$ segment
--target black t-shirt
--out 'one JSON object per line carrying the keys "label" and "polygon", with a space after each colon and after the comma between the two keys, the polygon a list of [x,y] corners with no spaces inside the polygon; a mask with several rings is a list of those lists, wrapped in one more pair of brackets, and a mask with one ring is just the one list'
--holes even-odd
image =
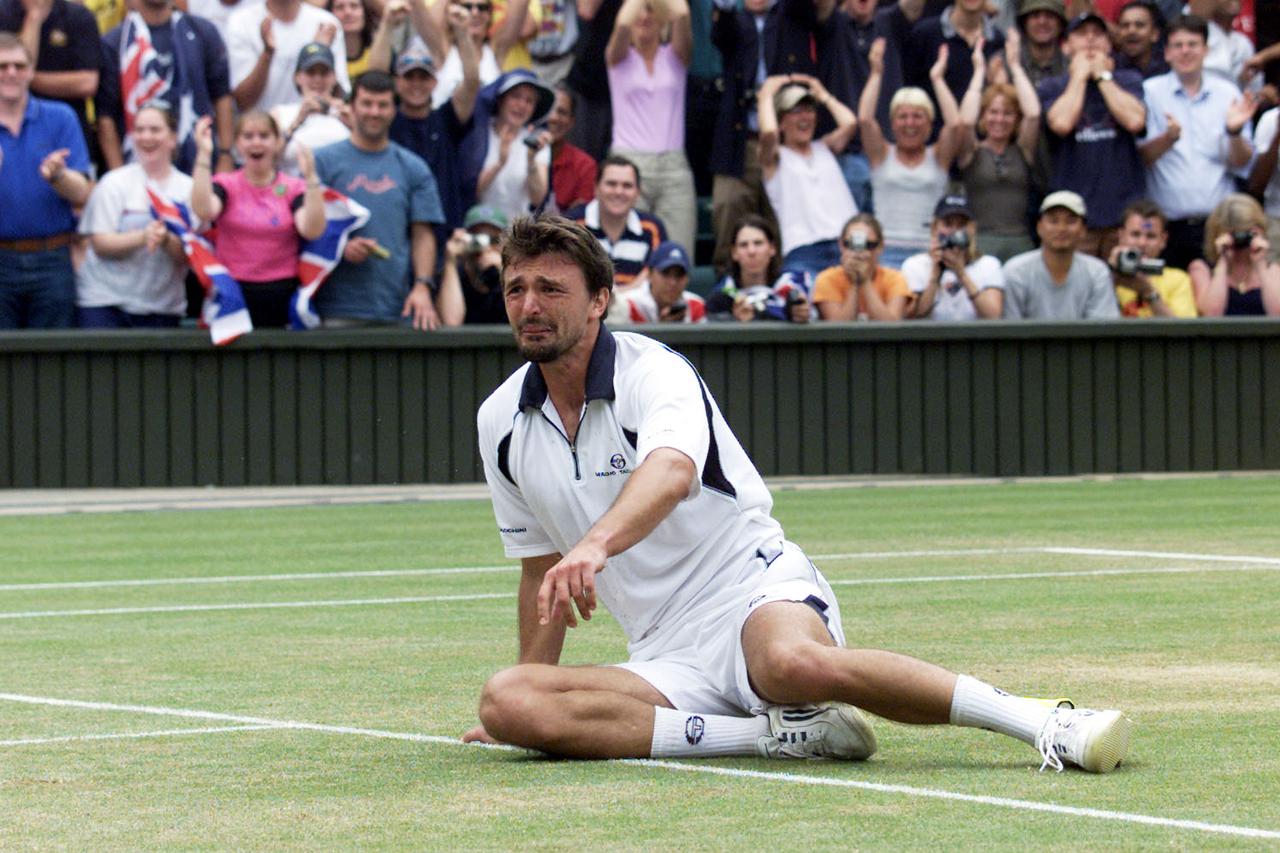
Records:
{"label": "black t-shirt", "polygon": [[[100,71],[102,59],[101,40],[94,15],[82,6],[63,0],[53,0],[52,8],[41,29],[40,40],[40,51],[36,67],[36,72]],[[21,31],[26,12],[20,0],[0,0],[0,30],[16,33]],[[75,111],[83,127],[87,128],[86,99],[58,99]],[[33,90],[32,94],[46,98],[41,92]]]}
{"label": "black t-shirt", "polygon": [[460,156],[460,146],[471,126],[474,116],[465,124],[459,121],[451,100],[447,101],[424,118],[415,119],[398,112],[390,128],[390,139],[418,156],[426,162],[435,178],[445,219],[442,228],[436,230],[439,238],[443,232],[445,240],[454,228],[461,227],[465,215]]}
{"label": "black t-shirt", "polygon": [[501,275],[497,266],[480,271],[478,277],[486,288],[487,292],[482,292],[474,287],[466,272],[464,264],[460,262],[457,266],[466,305],[465,324],[508,324],[508,318],[502,292]]}

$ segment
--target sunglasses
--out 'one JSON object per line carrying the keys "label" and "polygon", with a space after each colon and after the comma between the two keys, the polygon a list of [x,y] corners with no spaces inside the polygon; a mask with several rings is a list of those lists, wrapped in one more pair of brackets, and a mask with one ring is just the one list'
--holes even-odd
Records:
{"label": "sunglasses", "polygon": [[844,247],[852,251],[874,250],[878,248],[881,244],[879,240],[869,239],[854,240],[853,238],[846,238],[843,242]]}
{"label": "sunglasses", "polygon": [[458,5],[472,13],[488,13],[492,11],[492,4],[488,3],[459,3]]}

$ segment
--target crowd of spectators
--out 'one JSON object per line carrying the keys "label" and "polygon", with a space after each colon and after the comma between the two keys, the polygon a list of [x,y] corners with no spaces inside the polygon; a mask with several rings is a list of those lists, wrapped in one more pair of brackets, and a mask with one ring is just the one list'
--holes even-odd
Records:
{"label": "crowd of spectators", "polygon": [[[73,0],[0,0],[0,328],[173,326],[196,313],[202,294],[180,240],[153,209],[157,199],[184,207],[242,291],[255,328],[288,326],[303,246],[326,232],[326,191],[334,189],[371,211],[312,302],[325,327],[400,323],[422,329],[503,321],[500,244],[504,228],[519,215],[563,214],[595,233],[616,267],[612,321],[646,323],[1053,319],[1280,314],[1280,108],[1266,74],[1280,74],[1280,44],[1255,44],[1237,29],[1241,0],[1236,0],[800,0],[132,0],[84,5]],[[699,239],[699,196],[709,199],[710,234]]]}

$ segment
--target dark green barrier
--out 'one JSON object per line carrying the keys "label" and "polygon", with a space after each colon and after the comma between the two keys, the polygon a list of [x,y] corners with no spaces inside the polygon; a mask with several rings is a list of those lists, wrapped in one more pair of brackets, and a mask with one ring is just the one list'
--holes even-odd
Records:
{"label": "dark green barrier", "polygon": [[[698,366],[738,435],[765,475],[882,474],[1042,475],[1092,472],[1280,469],[1280,322],[1244,320],[1037,324],[893,324],[672,328],[654,334],[688,356]],[[473,438],[478,403],[520,362],[504,329],[464,329],[423,335],[397,329],[313,333],[257,332],[215,351],[204,332],[0,333],[0,487],[38,487],[461,482],[483,479]]]}

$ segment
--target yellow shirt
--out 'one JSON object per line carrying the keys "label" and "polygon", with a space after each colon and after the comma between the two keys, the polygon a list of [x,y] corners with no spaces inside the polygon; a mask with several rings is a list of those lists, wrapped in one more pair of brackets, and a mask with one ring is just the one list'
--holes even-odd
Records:
{"label": "yellow shirt", "polygon": [[82,5],[94,14],[100,34],[104,34],[122,23],[126,13],[126,4],[124,0],[82,0]]}
{"label": "yellow shirt", "polygon": [[[1167,267],[1164,272],[1157,276],[1147,276],[1174,317],[1194,318],[1198,316],[1193,287],[1188,274],[1183,270]],[[1116,285],[1115,292],[1122,316],[1134,318],[1148,318],[1156,316],[1149,306],[1139,302],[1137,292],[1130,288],[1122,285]]]}
{"label": "yellow shirt", "polygon": [[[511,47],[501,62],[501,68],[503,72],[509,71],[517,68],[532,68],[532,58],[528,51],[525,39],[518,39]],[[493,8],[489,33],[491,39],[505,21],[507,4],[507,0],[492,0]],[[536,0],[531,0],[528,5],[526,23],[530,20],[540,25],[542,14],[541,3]]]}

